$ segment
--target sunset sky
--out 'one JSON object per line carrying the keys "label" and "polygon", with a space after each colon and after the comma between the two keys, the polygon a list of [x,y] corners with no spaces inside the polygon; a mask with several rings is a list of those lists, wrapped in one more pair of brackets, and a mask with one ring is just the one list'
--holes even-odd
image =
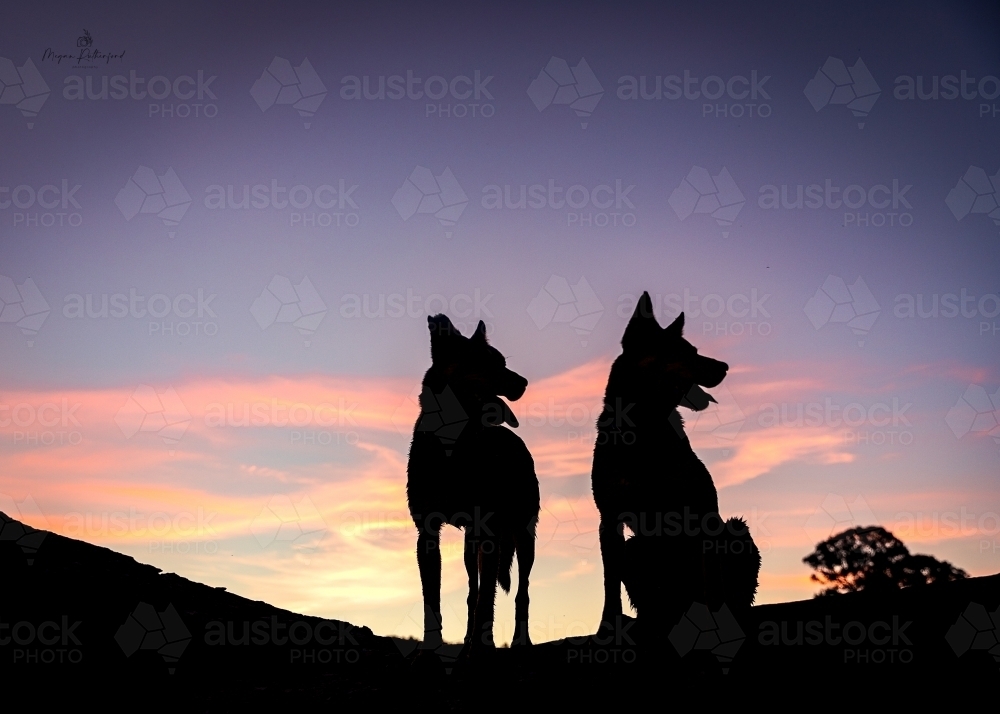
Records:
{"label": "sunset sky", "polygon": [[[541,483],[542,505],[532,589],[532,637],[538,642],[595,630],[602,603],[600,554],[590,480],[594,425],[611,363],[637,296],[648,289],[663,324],[685,310],[688,340],[732,367],[709,412],[684,415],[693,445],[714,476],[723,516],[744,515],[763,554],[759,603],[808,598],[817,590],[802,559],[817,542],[851,525],[882,524],[917,552],[934,554],[978,576],[1000,572],[1000,208],[1000,53],[996,9],[914,5],[905,11],[854,4],[806,12],[789,3],[764,12],[736,3],[692,7],[535,5],[501,11],[478,5],[206,10],[199,4],[123,9],[100,3],[53,11],[44,2],[8,8],[0,44],[0,159],[0,510],[34,525],[116,550],[168,571],[295,611],[369,625],[377,634],[420,635],[420,587],[404,490],[406,459],[421,376],[430,363],[426,316],[443,311],[467,334],[482,318],[494,344],[530,385],[515,407]],[[445,638],[462,637],[466,595],[460,531],[445,533],[444,596]],[[500,596],[497,642],[510,641],[514,599]]]}

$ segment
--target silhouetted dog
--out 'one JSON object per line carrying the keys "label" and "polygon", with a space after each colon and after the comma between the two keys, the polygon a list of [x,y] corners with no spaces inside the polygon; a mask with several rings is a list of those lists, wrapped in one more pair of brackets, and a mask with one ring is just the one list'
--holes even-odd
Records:
{"label": "silhouetted dog", "polygon": [[[750,608],[756,591],[761,558],[743,519],[733,518],[724,523],[718,513],[718,495],[708,471],[693,450],[685,434],[677,406],[703,411],[713,399],[699,387],[716,387],[727,374],[728,364],[699,355],[697,349],[683,338],[684,313],[669,326],[661,329],[654,316],[648,293],[643,293],[622,338],[623,351],[611,368],[602,413],[598,421],[592,476],[593,493],[600,516],[600,538],[605,590],[602,626],[613,626],[622,613],[621,582],[625,587],[641,621],[670,627],[694,600],[718,609],[724,601],[734,611]],[[625,541],[625,524],[635,535]]]}
{"label": "silhouetted dog", "polygon": [[531,455],[520,438],[502,425],[518,426],[517,419],[500,396],[515,400],[523,396],[528,380],[508,369],[501,353],[488,344],[483,321],[470,339],[461,335],[444,314],[427,318],[431,337],[432,365],[422,381],[421,412],[414,429],[408,464],[407,496],[411,516],[418,530],[417,555],[424,600],[424,649],[434,649],[441,644],[440,590],[441,586],[440,530],[445,523],[465,529],[465,563],[469,580],[466,650],[492,648],[496,583],[509,593],[511,564],[516,551],[519,571],[514,645],[528,645],[528,581],[534,558],[535,532],[540,506],[539,488]]}

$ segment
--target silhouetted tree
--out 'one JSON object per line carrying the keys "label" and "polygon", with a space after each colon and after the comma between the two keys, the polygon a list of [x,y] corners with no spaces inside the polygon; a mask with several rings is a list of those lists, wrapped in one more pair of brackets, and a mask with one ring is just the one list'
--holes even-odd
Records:
{"label": "silhouetted tree", "polygon": [[817,545],[814,552],[802,560],[816,570],[810,579],[828,587],[818,595],[833,595],[861,591],[887,592],[897,589],[943,581],[952,581],[968,577],[967,573],[946,561],[940,561],[929,555],[911,554],[905,545],[889,531],[877,526],[848,529]]}

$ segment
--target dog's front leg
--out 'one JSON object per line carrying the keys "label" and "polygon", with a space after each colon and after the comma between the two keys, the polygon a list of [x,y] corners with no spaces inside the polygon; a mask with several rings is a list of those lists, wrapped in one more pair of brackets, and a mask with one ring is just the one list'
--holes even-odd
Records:
{"label": "dog's front leg", "polygon": [[601,627],[615,627],[617,621],[622,614],[621,587],[625,553],[624,524],[615,519],[601,517],[599,534],[604,575],[605,600],[601,620]]}
{"label": "dog's front leg", "polygon": [[467,647],[471,642],[474,634],[476,605],[478,601],[479,585],[479,540],[474,537],[472,528],[467,526],[465,530],[464,549],[464,561],[467,573],[469,590],[467,600],[468,615],[467,624],[467,629],[464,641]]}
{"label": "dog's front leg", "polygon": [[442,622],[440,602],[441,578],[440,530],[440,525],[436,530],[429,527],[418,530],[417,557],[422,589],[424,608],[424,636],[421,648],[426,649],[437,649],[442,643]]}

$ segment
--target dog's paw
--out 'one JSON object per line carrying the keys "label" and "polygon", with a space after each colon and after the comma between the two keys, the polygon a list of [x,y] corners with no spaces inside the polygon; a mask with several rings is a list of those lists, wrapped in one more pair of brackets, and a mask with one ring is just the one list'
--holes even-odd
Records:
{"label": "dog's paw", "polygon": [[527,625],[525,624],[521,624],[517,628],[510,645],[511,649],[529,647],[533,644],[530,638]]}
{"label": "dog's paw", "polygon": [[443,676],[445,673],[445,668],[440,658],[434,650],[426,649],[419,649],[412,658],[411,663],[411,668],[415,674],[423,676]]}

